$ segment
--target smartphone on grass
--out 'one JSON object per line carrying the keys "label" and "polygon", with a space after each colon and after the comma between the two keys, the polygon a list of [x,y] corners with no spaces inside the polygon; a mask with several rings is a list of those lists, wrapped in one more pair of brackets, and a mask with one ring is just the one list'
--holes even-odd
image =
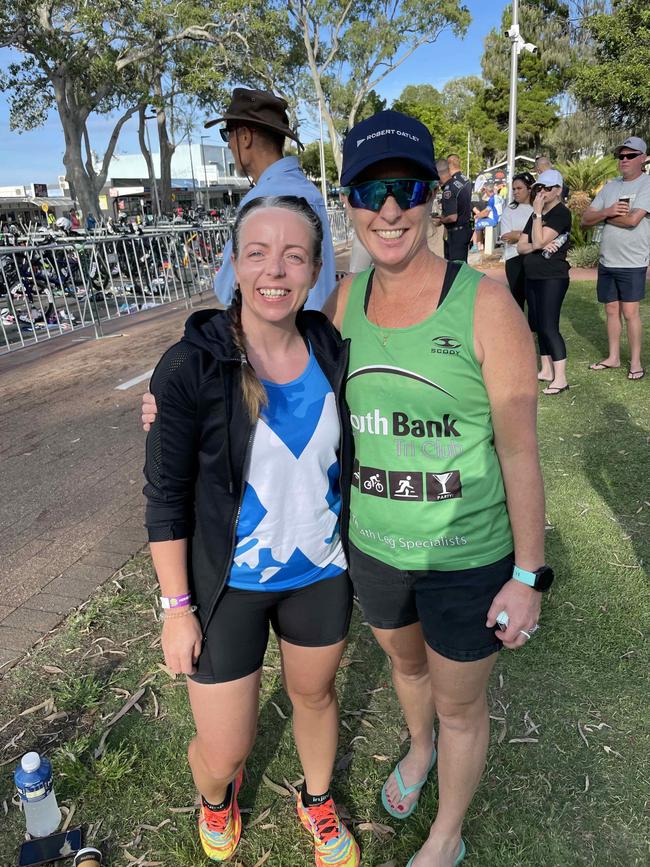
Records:
{"label": "smartphone on grass", "polygon": [[82,832],[80,827],[63,832],[57,833],[41,838],[35,838],[22,844],[20,850],[18,867],[33,867],[66,858],[72,858],[81,847],[82,843]]}

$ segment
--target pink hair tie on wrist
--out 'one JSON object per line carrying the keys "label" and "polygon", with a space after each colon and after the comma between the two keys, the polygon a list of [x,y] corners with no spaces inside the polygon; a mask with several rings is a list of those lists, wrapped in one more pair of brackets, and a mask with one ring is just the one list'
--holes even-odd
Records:
{"label": "pink hair tie on wrist", "polygon": [[191,595],[188,593],[173,597],[168,597],[160,596],[160,602],[162,609],[174,609],[189,606],[191,603]]}

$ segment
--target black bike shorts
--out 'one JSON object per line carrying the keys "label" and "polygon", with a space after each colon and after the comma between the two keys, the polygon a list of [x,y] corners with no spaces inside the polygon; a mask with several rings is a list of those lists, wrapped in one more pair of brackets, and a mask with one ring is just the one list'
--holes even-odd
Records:
{"label": "black bike shorts", "polygon": [[336,576],[318,581],[303,588],[281,592],[265,591],[250,591],[227,587],[208,626],[197,667],[197,673],[191,676],[194,681],[201,683],[221,683],[240,679],[258,670],[262,665],[268,641],[270,624],[278,637],[292,644],[308,647],[330,646],[343,640],[348,634],[352,608],[352,587],[347,571]]}
{"label": "black bike shorts", "polygon": [[383,629],[396,629],[420,622],[427,645],[443,657],[458,661],[471,661],[485,658],[500,649],[502,645],[495,635],[496,629],[485,627],[487,613],[495,596],[506,582],[512,578],[514,556],[510,555],[491,564],[468,569],[447,571],[403,571],[369,556],[350,545],[349,560],[350,575],[366,620],[373,627]]}

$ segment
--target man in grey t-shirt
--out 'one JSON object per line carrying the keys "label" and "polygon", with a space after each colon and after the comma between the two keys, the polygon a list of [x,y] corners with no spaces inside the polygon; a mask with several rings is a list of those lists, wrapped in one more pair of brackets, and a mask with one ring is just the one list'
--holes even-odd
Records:
{"label": "man in grey t-shirt", "polygon": [[597,371],[620,367],[620,340],[622,328],[621,317],[625,318],[630,349],[630,364],[628,379],[637,380],[646,375],[641,363],[642,327],[640,312],[640,302],[645,295],[647,269],[650,262],[650,177],[644,174],[643,167],[648,158],[646,143],[640,137],[630,136],[615,150],[621,176],[607,183],[597,195],[583,216],[582,225],[588,227],[603,223],[597,290],[598,300],[606,306],[609,355],[601,361],[590,365],[590,369]]}

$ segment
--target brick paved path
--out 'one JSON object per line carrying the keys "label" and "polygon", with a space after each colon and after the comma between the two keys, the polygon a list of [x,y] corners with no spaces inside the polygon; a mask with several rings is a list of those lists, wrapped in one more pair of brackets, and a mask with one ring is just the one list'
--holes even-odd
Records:
{"label": "brick paved path", "polygon": [[0,451],[0,672],[11,664],[73,609],[87,599],[146,543],[143,525],[142,468],[144,460],[144,435],[138,423],[138,408],[145,383],[124,391],[115,390],[118,384],[150,370],[166,347],[179,335],[188,311],[183,306],[137,320],[121,320],[112,328],[119,334],[102,340],[72,341],[69,336],[17,354],[0,357],[0,427],[3,433]]}

